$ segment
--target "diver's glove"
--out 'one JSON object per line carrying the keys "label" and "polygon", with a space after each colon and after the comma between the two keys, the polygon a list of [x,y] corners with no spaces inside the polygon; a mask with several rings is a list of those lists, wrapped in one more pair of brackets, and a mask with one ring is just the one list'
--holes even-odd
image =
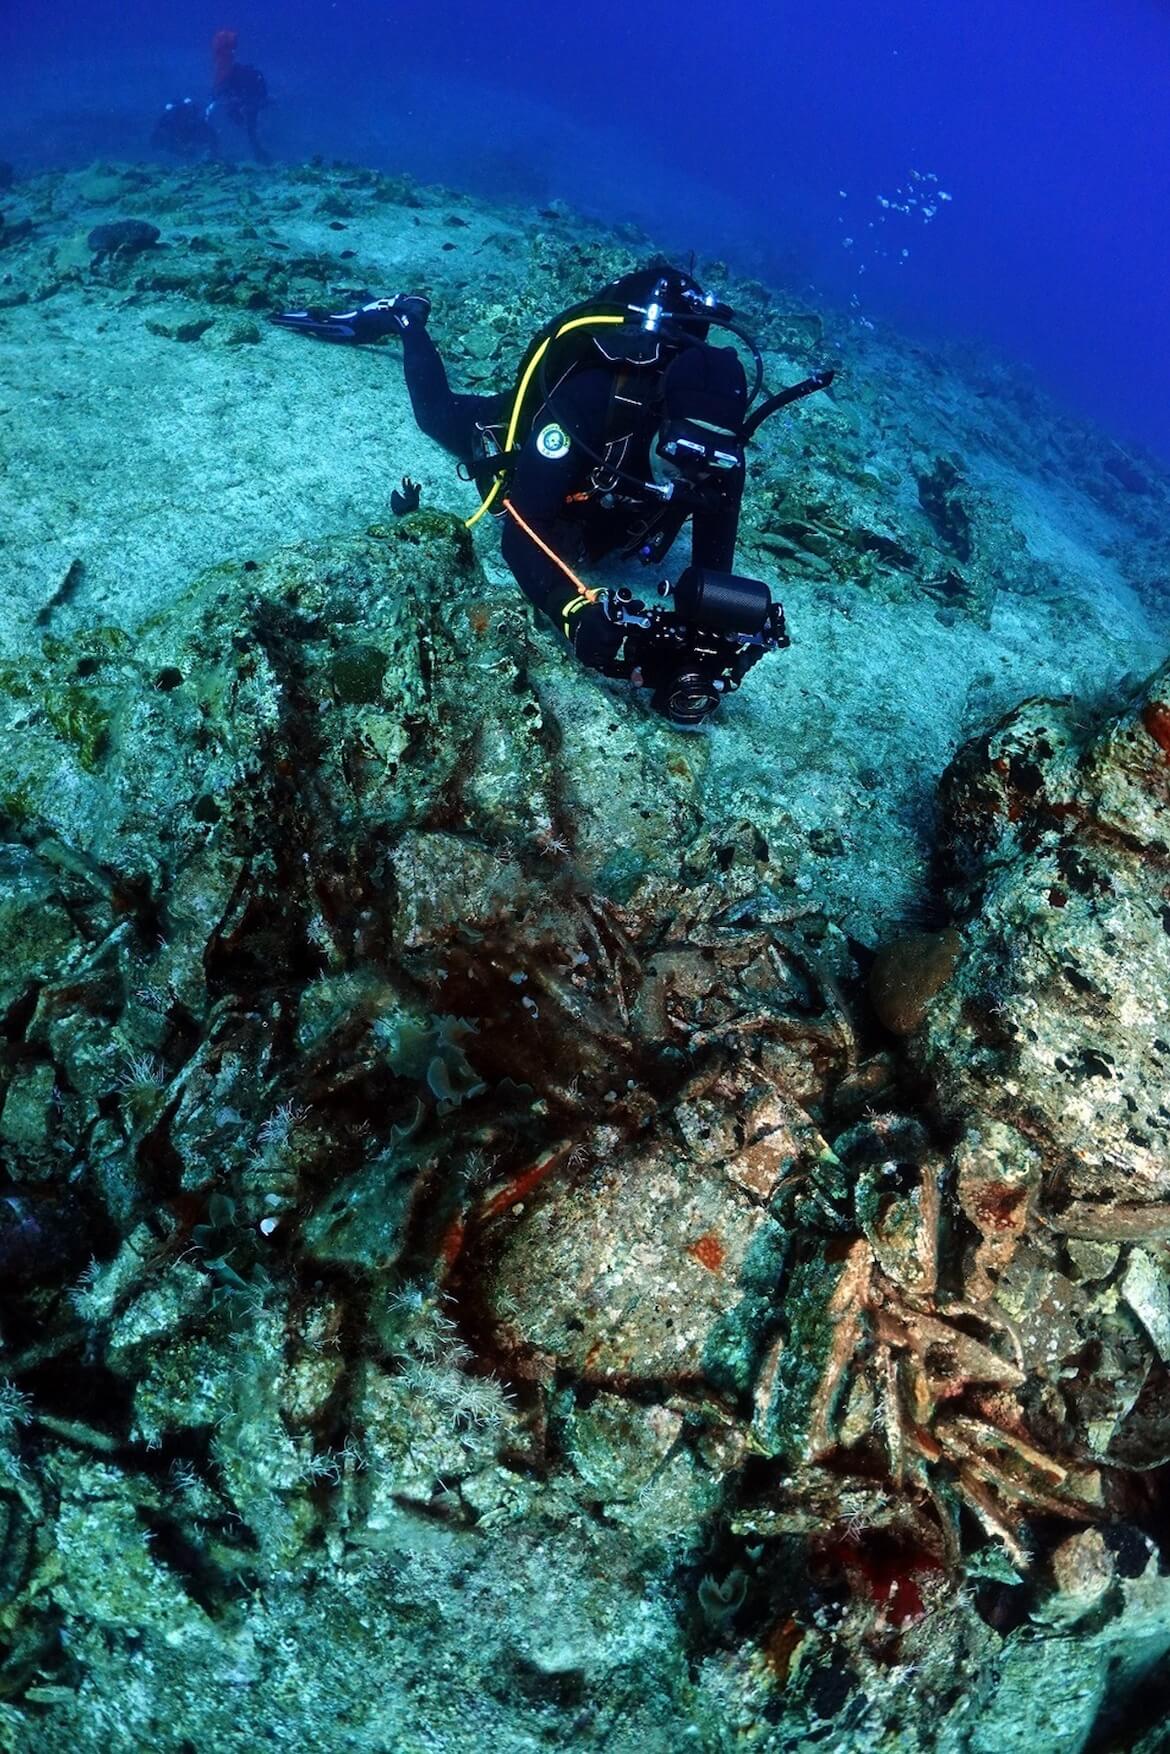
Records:
{"label": "diver's glove", "polygon": [[393,489],[389,501],[394,516],[401,517],[419,509],[421,490],[420,484],[412,480],[407,474],[403,476],[400,489]]}
{"label": "diver's glove", "polygon": [[579,661],[588,668],[602,669],[616,658],[625,637],[625,629],[611,619],[608,611],[606,594],[602,593],[596,601],[590,601],[575,592],[560,604],[549,604],[550,616],[569,640]]}
{"label": "diver's glove", "polygon": [[431,309],[430,301],[419,295],[400,294],[392,298],[374,300],[345,312],[329,313],[320,308],[269,314],[269,322],[317,339],[344,344],[362,344],[376,341],[388,335],[402,335],[409,327],[424,327]]}

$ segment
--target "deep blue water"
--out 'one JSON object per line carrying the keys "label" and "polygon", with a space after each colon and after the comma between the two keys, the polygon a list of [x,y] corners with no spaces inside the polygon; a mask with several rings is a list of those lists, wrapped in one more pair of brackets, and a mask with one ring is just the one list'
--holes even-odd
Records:
{"label": "deep blue water", "polygon": [[0,39],[8,93],[0,123],[0,153],[26,164],[138,153],[165,98],[207,88],[211,32],[223,24],[241,31],[240,56],[263,67],[278,103],[265,121],[276,153],[353,156],[476,189],[541,200],[560,195],[607,218],[635,217],[672,242],[819,290],[866,321],[889,320],[928,336],[983,339],[1030,367],[1071,406],[1170,458],[1170,354],[1165,327],[1170,261],[1170,0],[903,0],[776,0],[726,6],[679,4],[551,6],[544,0],[509,0],[504,6],[387,5],[384,0],[247,0],[173,7],[137,0],[61,0],[52,8],[5,0]]}

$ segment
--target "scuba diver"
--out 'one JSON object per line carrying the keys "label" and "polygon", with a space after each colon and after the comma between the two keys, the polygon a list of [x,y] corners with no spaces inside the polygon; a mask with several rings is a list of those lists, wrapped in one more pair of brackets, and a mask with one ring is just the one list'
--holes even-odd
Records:
{"label": "scuba diver", "polygon": [[204,114],[209,127],[222,118],[245,130],[253,155],[259,162],[268,163],[268,155],[260,144],[257,133],[257,119],[259,112],[271,103],[264,75],[254,66],[236,62],[235,55],[238,33],[234,30],[222,29],[216,32],[212,42],[213,73],[212,94]]}
{"label": "scuba diver", "polygon": [[150,143],[152,147],[169,152],[182,159],[190,160],[202,155],[213,157],[218,153],[218,137],[201,106],[189,98],[167,102],[153,129]]}
{"label": "scuba diver", "polygon": [[[532,605],[559,628],[582,664],[652,691],[651,706],[681,728],[699,725],[765,653],[788,645],[783,610],[764,583],[732,572],[745,473],[744,446],[770,412],[831,383],[833,372],[820,372],[748,412],[763,383],[759,348],[735,326],[733,312],[679,269],[655,266],[626,275],[542,328],[523,356],[516,386],[500,396],[452,392],[442,358],[427,330],[430,301],[407,293],[336,313],[314,310],[273,313],[273,323],[322,340],[360,345],[396,333],[402,341],[407,388],[418,427],[453,456],[484,497],[469,526],[489,511],[502,518],[501,554]],[[574,569],[615,553],[657,567],[689,519],[692,561],[674,584],[657,587],[673,604],[647,606],[627,589],[603,590],[588,586]],[[756,371],[751,391],[737,350],[708,341],[712,327],[733,332],[753,353]]]}

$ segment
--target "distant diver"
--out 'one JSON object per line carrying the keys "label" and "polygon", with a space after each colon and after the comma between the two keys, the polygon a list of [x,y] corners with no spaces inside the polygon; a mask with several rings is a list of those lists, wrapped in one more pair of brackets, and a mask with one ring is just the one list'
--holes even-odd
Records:
{"label": "distant diver", "polygon": [[268,163],[268,155],[258,139],[257,120],[260,111],[271,103],[264,74],[255,66],[237,62],[235,56],[238,34],[235,30],[223,29],[216,32],[212,42],[213,75],[212,94],[204,114],[209,127],[225,120],[244,130],[253,154],[259,162]]}
{"label": "distant diver", "polygon": [[[783,611],[764,583],[732,572],[745,470],[744,447],[770,413],[832,383],[833,371],[823,370],[749,410],[763,383],[759,346],[735,324],[733,311],[679,269],[655,266],[627,275],[545,325],[526,349],[514,387],[499,395],[453,393],[442,359],[427,330],[430,302],[407,293],[340,312],[308,310],[272,314],[272,322],[318,339],[356,345],[396,334],[402,339],[407,388],[418,427],[453,456],[484,497],[469,525],[489,511],[503,520],[501,553],[530,602],[561,630],[582,664],[652,690],[651,706],[681,728],[699,725],[763,655],[789,644]],[[657,587],[672,603],[647,606],[626,589],[600,590],[584,584],[575,568],[614,553],[657,567],[689,519],[692,561],[672,586]],[[731,332],[748,348],[756,364],[752,390],[737,351],[707,341],[712,326]]]}
{"label": "distant diver", "polygon": [[150,143],[155,149],[168,152],[181,159],[191,160],[201,157],[213,158],[217,155],[219,147],[218,134],[208,119],[204,106],[188,97],[167,102],[153,129]]}

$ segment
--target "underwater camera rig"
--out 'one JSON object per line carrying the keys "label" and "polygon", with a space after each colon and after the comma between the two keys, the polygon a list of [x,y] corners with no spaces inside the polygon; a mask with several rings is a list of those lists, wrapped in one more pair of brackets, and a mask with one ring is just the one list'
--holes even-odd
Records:
{"label": "underwater camera rig", "polygon": [[[679,728],[695,728],[714,712],[725,695],[738,689],[745,675],[764,654],[790,645],[782,604],[773,601],[767,585],[760,580],[691,566],[682,573],[673,589],[673,607],[642,604],[625,588],[603,595],[603,606],[612,623],[626,631],[621,656],[604,666],[604,673],[652,690],[651,707]],[[665,596],[671,589],[665,582],[658,590]]]}

